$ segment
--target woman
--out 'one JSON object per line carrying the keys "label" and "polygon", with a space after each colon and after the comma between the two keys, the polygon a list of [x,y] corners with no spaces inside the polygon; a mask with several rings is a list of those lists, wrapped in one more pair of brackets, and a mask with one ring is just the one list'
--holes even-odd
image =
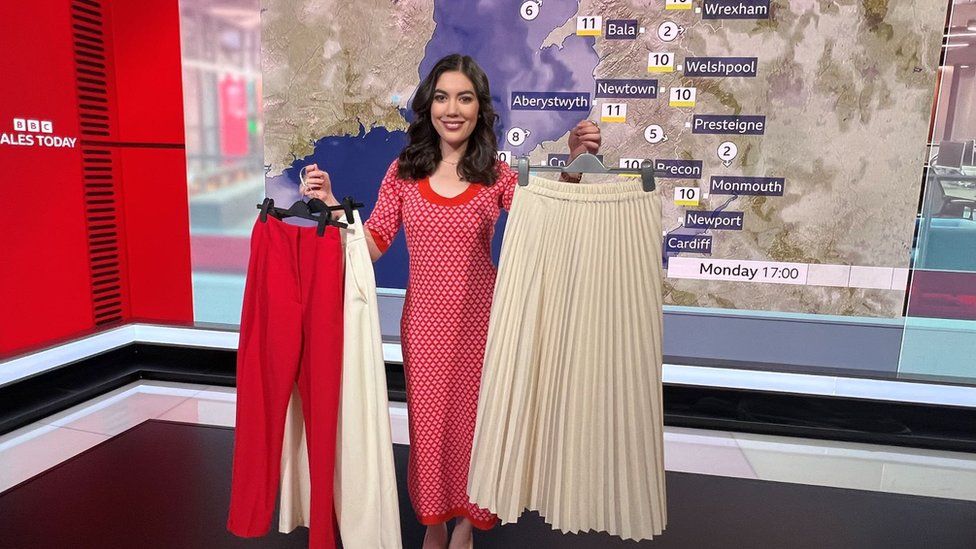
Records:
{"label": "woman", "polygon": [[[418,88],[411,106],[416,116],[408,129],[409,143],[389,168],[381,184],[377,203],[366,225],[367,242],[374,262],[384,253],[403,224],[409,253],[409,279],[401,326],[411,445],[407,483],[411,501],[421,523],[428,526],[423,549],[444,548],[447,544],[446,520],[459,518],[450,540],[450,549],[472,547],[472,527],[490,529],[498,520],[491,512],[471,504],[465,491],[496,270],[491,258],[492,235],[501,208],[510,208],[518,175],[497,158],[497,143],[494,129],[498,118],[492,107],[487,76],[471,57],[454,54],[439,60]],[[590,121],[582,121],[570,132],[569,145],[572,159],[584,152],[596,153],[601,141],[600,129]],[[313,165],[307,167],[304,194],[336,205],[328,174]],[[563,180],[578,182],[578,175]]]}

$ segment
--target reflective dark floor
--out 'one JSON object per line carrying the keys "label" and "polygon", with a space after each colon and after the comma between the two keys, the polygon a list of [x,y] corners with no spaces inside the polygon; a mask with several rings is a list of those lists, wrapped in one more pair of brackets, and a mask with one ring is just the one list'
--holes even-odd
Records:
{"label": "reflective dark floor", "polygon": [[[303,529],[286,536],[275,533],[258,540],[237,540],[223,529],[229,495],[232,428],[151,420],[123,432],[0,494],[0,548],[124,547],[149,548],[160,547],[304,547],[308,539]],[[528,513],[516,524],[506,525],[476,536],[477,548],[597,548],[610,547],[699,548],[874,548],[973,548],[976,541],[976,502],[713,475],[668,472],[669,525],[663,536],[637,544],[599,533],[567,535],[552,531],[536,514]],[[408,446],[397,444],[396,449],[405,548],[420,547],[424,529],[414,520],[406,498],[405,471]]]}

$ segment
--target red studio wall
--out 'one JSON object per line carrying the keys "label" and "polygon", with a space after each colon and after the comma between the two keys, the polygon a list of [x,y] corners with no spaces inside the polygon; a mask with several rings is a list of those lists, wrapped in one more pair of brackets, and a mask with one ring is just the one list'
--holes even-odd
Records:
{"label": "red studio wall", "polygon": [[0,357],[16,354],[133,320],[183,324],[192,322],[192,307],[186,173],[182,100],[178,0],[36,0],[5,3],[3,13],[4,47],[0,59],[0,155],[5,215],[0,216],[3,256],[0,272],[0,296],[4,311],[0,318]]}

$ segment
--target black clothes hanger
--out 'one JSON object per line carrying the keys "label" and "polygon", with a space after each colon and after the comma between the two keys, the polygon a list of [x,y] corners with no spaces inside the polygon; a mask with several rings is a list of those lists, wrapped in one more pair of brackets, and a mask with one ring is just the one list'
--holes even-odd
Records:
{"label": "black clothes hanger", "polygon": [[354,223],[355,219],[353,215],[353,210],[364,207],[363,203],[355,202],[352,197],[346,196],[339,205],[331,206],[326,205],[322,200],[313,197],[308,203],[308,207],[314,212],[329,212],[341,210],[345,213],[348,224]]}
{"label": "black clothes hanger", "polygon": [[639,168],[608,168],[594,155],[587,152],[578,156],[573,162],[566,166],[550,166],[546,165],[530,166],[528,156],[517,157],[517,166],[519,177],[518,186],[524,186],[528,185],[530,171],[536,172],[587,173],[608,174],[615,175],[624,174],[641,175],[642,189],[646,192],[651,192],[655,190],[656,186],[652,161],[645,159]]}
{"label": "black clothes hanger", "polygon": [[347,196],[337,205],[329,206],[319,199],[315,198],[309,200],[308,205],[313,212],[322,212],[329,211],[329,212],[341,210],[346,214],[346,218],[349,224],[355,223],[355,219],[352,211],[364,207],[363,203],[356,202],[352,197]]}
{"label": "black clothes hanger", "polygon": [[[319,199],[312,199],[307,203],[301,200],[294,203],[287,209],[275,207],[273,198],[265,198],[262,204],[256,205],[261,211],[259,217],[261,222],[266,222],[269,214],[278,219],[293,217],[315,221],[317,225],[317,233],[320,237],[324,234],[326,226],[331,225],[340,228],[347,228],[347,224],[332,219],[331,210],[336,207],[331,208]],[[337,209],[344,209],[340,205]]]}
{"label": "black clothes hanger", "polygon": [[[307,203],[300,200],[296,202],[288,209],[275,208],[273,199],[267,197],[262,204],[257,206],[261,211],[260,217],[262,222],[266,222],[268,213],[272,213],[276,218],[295,217],[312,220],[320,223],[325,219],[325,225],[332,225],[343,229],[355,222],[353,210],[365,207],[363,203],[356,202],[352,197],[346,196],[339,205],[329,206],[318,198],[312,198]],[[348,224],[331,219],[331,211],[343,210]],[[324,231],[324,224],[319,231],[320,236]]]}
{"label": "black clothes hanger", "polygon": [[343,209],[345,213],[347,221],[350,224],[354,223],[353,210],[364,207],[364,204],[355,202],[353,198],[347,195],[342,201],[340,206],[336,206],[330,207],[330,210]]}

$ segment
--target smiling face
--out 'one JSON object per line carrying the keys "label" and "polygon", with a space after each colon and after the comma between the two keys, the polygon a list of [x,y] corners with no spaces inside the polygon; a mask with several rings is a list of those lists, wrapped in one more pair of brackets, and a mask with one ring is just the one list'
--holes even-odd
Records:
{"label": "smiling face", "polygon": [[442,73],[436,83],[430,113],[432,124],[442,140],[454,148],[458,147],[468,140],[476,127],[479,114],[479,102],[475,93],[474,84],[463,73],[456,71],[450,71]]}

